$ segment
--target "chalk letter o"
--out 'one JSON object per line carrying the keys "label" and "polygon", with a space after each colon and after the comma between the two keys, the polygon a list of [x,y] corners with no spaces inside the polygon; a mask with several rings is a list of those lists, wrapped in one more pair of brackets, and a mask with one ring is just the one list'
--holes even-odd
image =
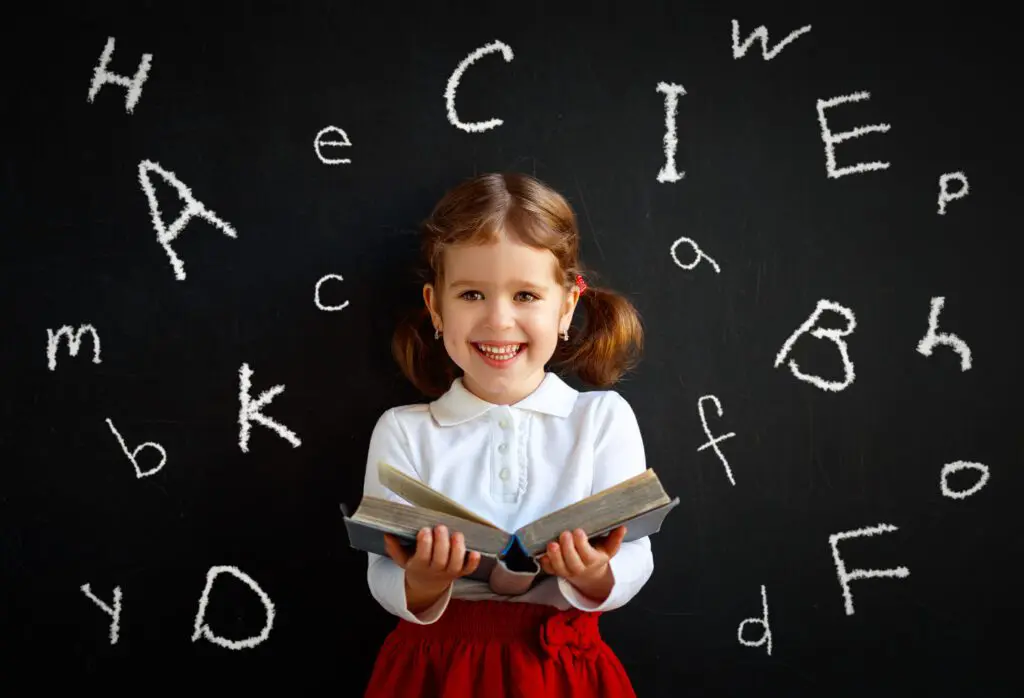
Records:
{"label": "chalk letter o", "polygon": [[[940,478],[940,487],[943,495],[950,498],[957,499],[964,499],[980,491],[987,483],[990,477],[989,468],[985,465],[980,463],[961,461],[954,461],[943,466]],[[981,475],[978,481],[970,488],[966,490],[958,491],[952,490],[948,484],[948,476],[954,472],[965,469],[972,469],[980,471]]]}

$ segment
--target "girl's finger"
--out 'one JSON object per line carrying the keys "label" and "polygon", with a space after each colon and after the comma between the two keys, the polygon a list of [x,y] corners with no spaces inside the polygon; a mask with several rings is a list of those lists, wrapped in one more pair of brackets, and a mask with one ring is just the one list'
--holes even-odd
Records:
{"label": "girl's finger", "polygon": [[443,570],[447,567],[449,557],[450,543],[447,528],[443,525],[437,525],[434,531],[433,555],[431,561],[431,568],[438,571]]}
{"label": "girl's finger", "polygon": [[421,567],[428,567],[431,560],[433,545],[431,528],[423,528],[418,532],[417,537],[416,549],[413,558]]}
{"label": "girl's finger", "polygon": [[560,547],[558,543],[553,542],[548,545],[548,559],[554,575],[561,577],[566,577],[570,576],[565,566],[561,553]]}
{"label": "girl's finger", "polygon": [[590,543],[585,532],[581,529],[576,529],[574,535],[575,549],[585,566],[589,567],[604,561],[602,553],[593,547]]}
{"label": "girl's finger", "polygon": [[455,532],[451,538],[451,547],[446,569],[447,573],[453,576],[458,575],[465,565],[465,558],[466,552],[465,548],[464,537],[461,532]]}
{"label": "girl's finger", "polygon": [[608,545],[606,548],[606,552],[609,558],[613,557],[617,554],[628,529],[624,526],[620,526],[615,529],[609,537]]}
{"label": "girl's finger", "polygon": [[475,572],[479,565],[481,558],[480,553],[476,551],[470,551],[467,557],[467,561],[460,573],[460,576],[467,576]]}
{"label": "girl's finger", "polygon": [[572,534],[568,532],[564,532],[561,537],[562,557],[571,576],[577,575],[583,572],[586,568],[575,548],[575,542]]}

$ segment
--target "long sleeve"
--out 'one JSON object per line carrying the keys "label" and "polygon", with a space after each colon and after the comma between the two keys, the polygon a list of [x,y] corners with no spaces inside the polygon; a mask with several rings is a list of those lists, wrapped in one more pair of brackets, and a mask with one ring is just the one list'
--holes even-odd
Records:
{"label": "long sleeve", "polygon": [[[599,420],[594,459],[593,490],[594,494],[647,470],[643,441],[636,417],[629,403],[616,392],[609,390],[607,399],[609,403],[607,410],[602,410]],[[558,577],[558,585],[562,594],[571,605],[585,611],[609,611],[623,606],[637,594],[653,573],[653,557],[649,536],[623,543],[609,563],[613,577],[613,587],[607,598],[599,605],[583,595],[564,579]]]}
{"label": "long sleeve", "polygon": [[[408,610],[405,589],[405,571],[389,557],[368,553],[367,581],[371,594],[385,610],[412,623],[427,624],[435,622],[446,609],[452,593],[452,586],[435,604],[416,615]],[[377,472],[378,461],[384,461],[412,476],[421,479],[411,461],[407,439],[392,409],[380,416],[371,437],[364,481],[363,494],[379,497],[402,503],[407,502],[380,484]]]}

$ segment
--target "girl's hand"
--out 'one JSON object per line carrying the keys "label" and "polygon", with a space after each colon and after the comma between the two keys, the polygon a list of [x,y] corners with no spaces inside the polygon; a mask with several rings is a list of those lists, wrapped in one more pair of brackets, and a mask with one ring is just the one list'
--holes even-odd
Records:
{"label": "girl's hand", "polygon": [[440,595],[455,579],[473,573],[479,565],[480,555],[477,551],[466,552],[463,534],[456,532],[449,537],[447,527],[438,524],[433,531],[429,528],[421,529],[417,535],[415,552],[410,553],[403,548],[395,536],[385,533],[385,546],[388,554],[405,572],[405,582],[412,595],[419,596]]}
{"label": "girl's hand", "polygon": [[625,526],[619,526],[610,532],[608,536],[591,545],[585,532],[581,529],[577,529],[573,532],[566,531],[562,533],[558,542],[552,542],[548,544],[546,553],[539,558],[542,569],[549,574],[563,578],[588,596],[600,599],[610,593],[612,581],[609,561],[617,554],[627,530]]}

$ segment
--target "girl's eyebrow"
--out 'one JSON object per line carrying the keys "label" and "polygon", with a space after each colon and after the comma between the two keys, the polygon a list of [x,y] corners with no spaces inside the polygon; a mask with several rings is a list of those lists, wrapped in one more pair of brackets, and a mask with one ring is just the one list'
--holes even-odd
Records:
{"label": "girl's eyebrow", "polygon": [[[489,287],[494,285],[488,282],[472,280],[459,280],[451,283],[449,287],[454,288],[470,287],[479,288]],[[529,280],[518,279],[510,281],[510,285],[519,288],[523,287],[540,289],[545,286]]]}

